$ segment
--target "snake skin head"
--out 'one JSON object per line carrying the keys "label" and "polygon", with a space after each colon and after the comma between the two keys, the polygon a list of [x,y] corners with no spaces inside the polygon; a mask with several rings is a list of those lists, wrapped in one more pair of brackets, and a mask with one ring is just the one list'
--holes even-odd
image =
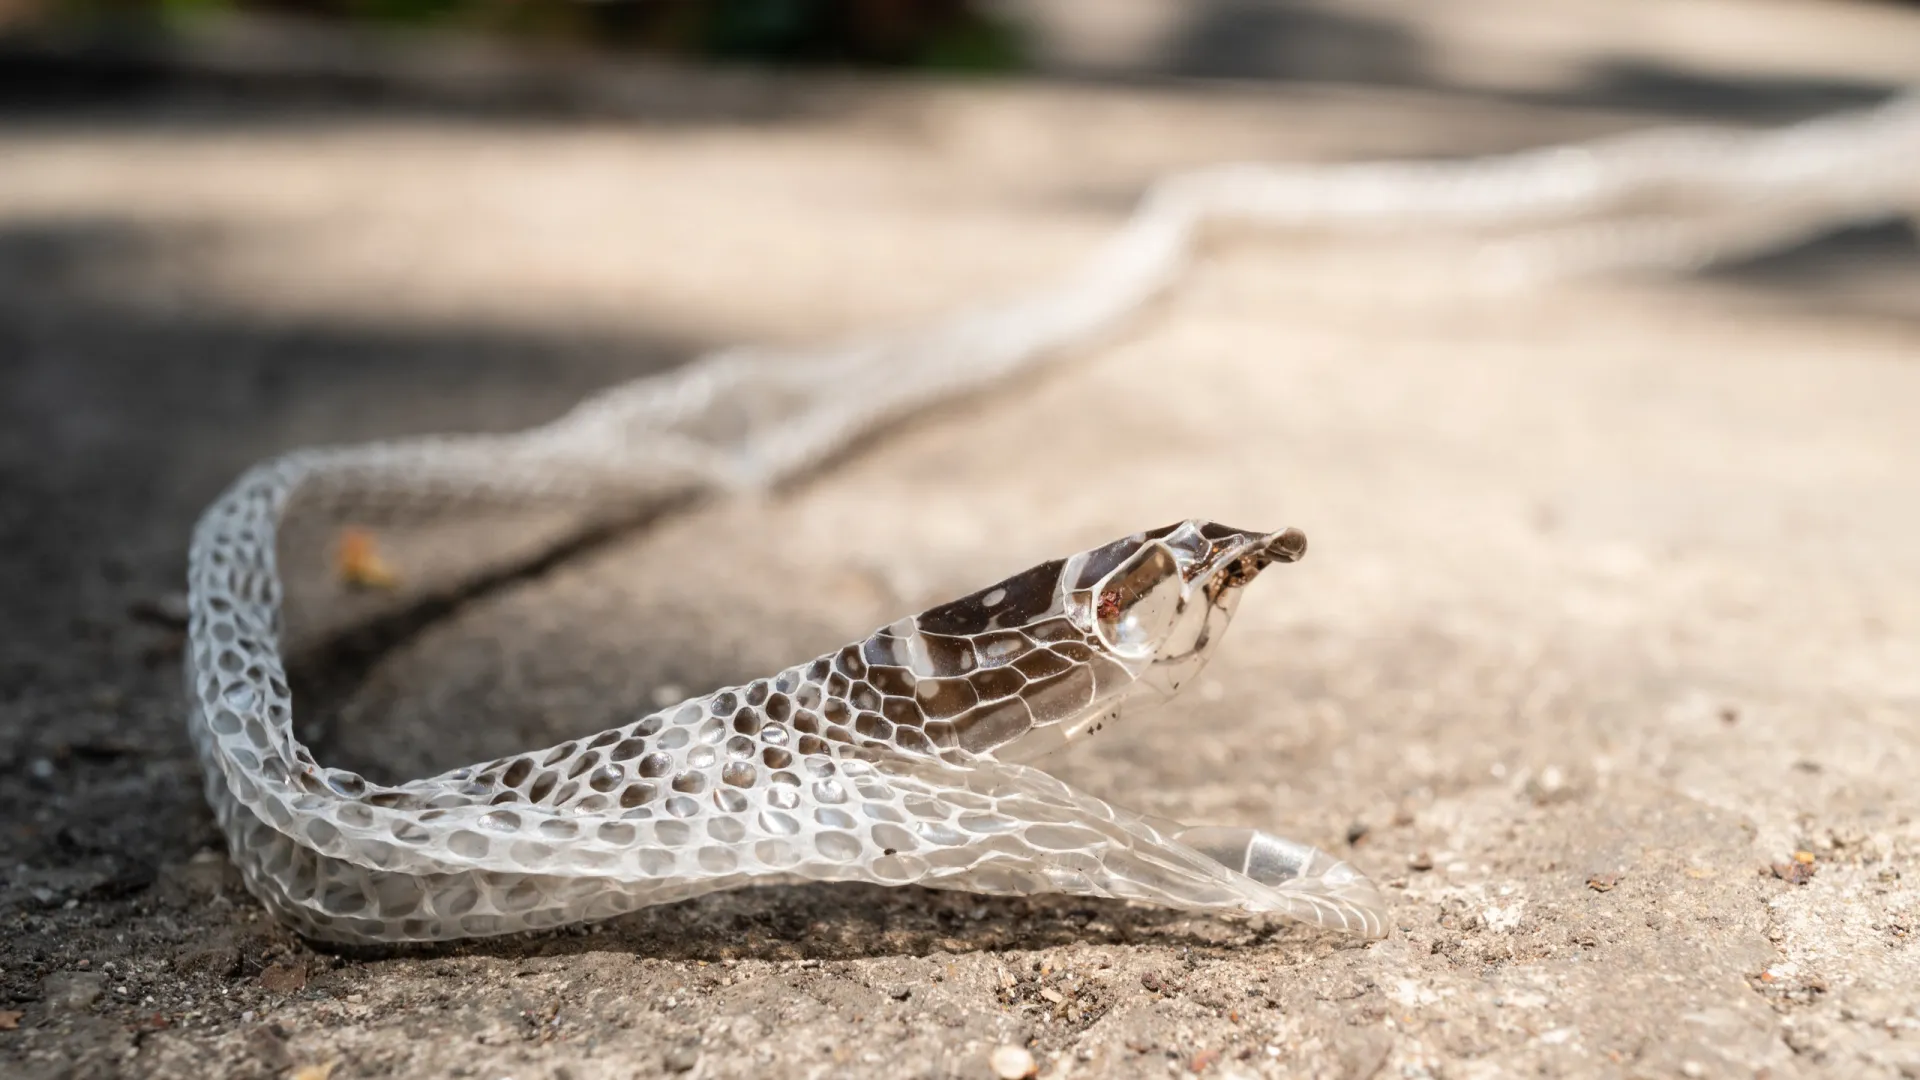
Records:
{"label": "snake skin head", "polygon": [[1295,529],[1265,534],[1194,520],[1132,535],[1071,557],[1043,563],[986,589],[895,624],[848,651],[845,662],[859,662],[858,677],[899,705],[879,705],[896,745],[936,752],[958,761],[982,754],[1010,761],[1030,760],[1105,726],[1129,697],[1171,695],[1201,669],[1234,612],[1241,589],[1269,564],[1297,560],[1305,551],[1305,536]]}
{"label": "snake skin head", "polygon": [[1141,684],[1166,696],[1175,693],[1202,668],[1237,607],[1241,590],[1272,562],[1294,562],[1304,555],[1307,539],[1298,528],[1265,535],[1205,521],[1190,521],[1126,539],[1088,553],[1079,581],[1101,574],[1087,589],[1097,640],[1113,657],[1138,668]]}

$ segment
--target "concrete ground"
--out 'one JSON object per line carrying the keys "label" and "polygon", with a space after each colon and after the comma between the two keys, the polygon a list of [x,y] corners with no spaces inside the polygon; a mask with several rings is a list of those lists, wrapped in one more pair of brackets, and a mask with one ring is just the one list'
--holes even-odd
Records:
{"label": "concrete ground", "polygon": [[[556,120],[301,104],[197,92],[15,112],[0,130],[0,962],[0,1071],[9,1076],[305,1077],[988,1076],[995,1046],[1025,1046],[1047,1076],[1920,1076],[1920,451],[1920,258],[1901,227],[1863,230],[1698,278],[1629,277],[1504,296],[1458,290],[1447,255],[1299,237],[1219,236],[1184,287],[1106,342],[1006,388],[917,419],[776,498],[701,506],[585,550],[310,671],[299,707],[327,757],[392,778],[594,730],[664,697],[761,674],[1038,560],[1188,515],[1309,533],[1312,555],[1258,583],[1207,676],[1170,707],[1126,720],[1054,765],[1066,780],[1141,810],[1185,820],[1259,825],[1343,852],[1388,887],[1395,929],[1384,942],[1102,902],[824,886],[718,895],[568,932],[400,951],[345,951],[303,942],[266,919],[226,863],[182,728],[174,605],[193,516],[244,465],[281,449],[415,431],[509,429],[548,419],[592,389],[739,341],[808,341],[913,319],[1045,280],[1098,241],[1150,177],[1184,163],[1470,153],[1645,125],[1655,116],[1532,94],[1367,88],[1128,89],[1085,84],[847,85],[773,80],[752,114]],[[1831,103],[1724,73],[1691,112],[1749,122]],[[1804,62],[1842,81],[1849,39],[1836,30]],[[1876,8],[1875,47],[1920,18]]]}

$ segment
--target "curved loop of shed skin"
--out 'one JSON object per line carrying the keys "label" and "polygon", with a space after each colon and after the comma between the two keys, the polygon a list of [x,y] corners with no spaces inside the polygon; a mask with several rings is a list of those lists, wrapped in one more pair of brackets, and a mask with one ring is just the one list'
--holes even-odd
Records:
{"label": "curved loop of shed skin", "polygon": [[[388,788],[336,771],[302,773],[294,800],[305,821],[271,800],[257,810],[211,768],[208,788],[248,884],[279,914],[315,937],[339,940],[424,940],[503,933],[595,918],[726,888],[773,882],[854,880],[1019,894],[1053,892],[1137,900],[1203,911],[1283,914],[1332,928],[1377,935],[1384,922],[1371,884],[1302,844],[1154,821],[1075,790],[1023,763],[1100,729],[1131,698],[1168,696],[1208,660],[1247,585],[1268,565],[1299,558],[1306,542],[1297,529],[1268,534],[1189,520],[1051,561],[769,678],[714,692],[598,735]],[[250,755],[255,733],[243,722],[233,736]]]}
{"label": "curved loop of shed skin", "polygon": [[[549,549],[603,522],[712,492],[773,487],[816,467],[888,422],[1004,378],[1112,326],[1176,280],[1210,221],[1281,227],[1535,229],[1489,249],[1501,282],[1628,266],[1696,266],[1781,245],[1817,226],[1911,212],[1920,142],[1920,91],[1876,107],[1763,132],[1658,132],[1469,161],[1220,166],[1170,177],[1150,189],[1131,218],[1076,271],[1054,286],[907,330],[813,349],[731,349],[595,396],[552,424],[511,435],[421,438],[292,453],[249,469],[201,516],[189,555],[188,727],[234,858],[255,893],[311,934],[353,941],[461,937],[590,918],[736,884],[788,878],[915,880],[1000,891],[1057,888],[1220,910],[1267,910],[1378,934],[1378,895],[1348,867],[1310,848],[1254,831],[1159,825],[1069,790],[1020,765],[1102,729],[1128,699],[1175,693],[1202,666],[1253,574],[1305,550],[1297,532],[1250,533],[1196,520],[1140,534],[1029,571],[778,675],[697,698],[601,734],[391,787],[319,763],[297,734],[284,664],[288,641],[279,529],[295,497],[333,507],[405,506],[425,511],[492,503],[583,511]],[[1684,220],[1635,211],[1654,196]],[[913,863],[893,830],[920,835]]]}

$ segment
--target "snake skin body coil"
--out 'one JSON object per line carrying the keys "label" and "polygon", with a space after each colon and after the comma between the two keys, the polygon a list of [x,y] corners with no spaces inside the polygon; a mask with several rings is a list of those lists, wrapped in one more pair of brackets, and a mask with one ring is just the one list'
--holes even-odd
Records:
{"label": "snake skin body coil", "polygon": [[597,735],[388,787],[319,763],[296,736],[285,662],[281,528],[296,504],[351,514],[494,507],[591,509],[572,532],[709,492],[765,488],[815,465],[887,421],[997,380],[1108,327],[1176,278],[1202,225],[1213,220],[1281,227],[1527,229],[1480,248],[1505,281],[1622,266],[1692,266],[1793,241],[1835,224],[1920,212],[1920,92],[1869,109],[1762,133],[1652,133],[1474,161],[1303,166],[1218,166],[1156,183],[1127,224],[1075,275],[1049,289],[903,333],[814,350],[729,350],[596,396],[553,424],[512,435],[432,438],[297,452],[252,468],[205,512],[189,560],[188,726],[204,769],[207,794],[249,888],[279,917],[313,937],[345,941],[435,940],[555,926],[752,883],[853,880],[1010,893],[1060,892],[1133,899],[1204,911],[1270,912],[1369,936],[1386,932],[1383,900],[1364,875],[1314,848],[1247,828],[1192,827],[1145,817],[1076,791],[1025,762],[1099,729],[1130,698],[1170,694],[1207,660],[1248,582],[1267,565],[1299,558],[1305,538],[1188,521],[1039,566],[812,661],[645,716]]}
{"label": "snake skin body coil", "polygon": [[[1316,850],[1248,829],[1191,829],[1120,810],[1020,763],[1100,728],[1130,697],[1168,695],[1203,665],[1249,580],[1271,561],[1296,559],[1305,547],[1298,530],[1266,535],[1189,521],[1036,567],[973,595],[889,625],[861,642],[741,687],[726,688],[594,736],[388,788],[315,764],[301,747],[284,757],[244,711],[256,694],[226,650],[194,658],[202,695],[218,703],[201,742],[212,799],[239,851],[247,884],[282,918],[313,937],[353,941],[434,940],[552,926],[753,883],[846,880],[939,886],[1002,894],[1061,892],[1142,900],[1201,910],[1278,913],[1373,935],[1383,930],[1381,899],[1365,877]],[[241,644],[248,627],[221,619],[210,636]],[[223,760],[247,767],[229,776]]]}

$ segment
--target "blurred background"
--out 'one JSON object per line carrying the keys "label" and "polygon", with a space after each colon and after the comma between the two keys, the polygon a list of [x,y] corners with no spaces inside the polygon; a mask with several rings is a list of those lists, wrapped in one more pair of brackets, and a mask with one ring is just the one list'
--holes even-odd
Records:
{"label": "blurred background", "polygon": [[688,63],[749,64],[1009,76],[1023,73],[1108,79],[1263,79],[1418,87],[1545,98],[1558,94],[1588,102],[1659,110],[1809,107],[1858,101],[1910,76],[1914,63],[1906,30],[1911,2],[1821,3],[1816,0],[1638,0],[1617,4],[1570,0],[1545,5],[1506,0],[1421,4],[1392,0],[1115,0],[1110,4],[1057,0],[578,0],[9,0],[0,10],[14,76],[54,74],[22,64],[59,55],[68,70],[149,70],[187,42],[219,54],[225,67],[275,68],[281,76],[347,66],[340,53],[412,45],[491,47],[498,62],[667,59]]}

